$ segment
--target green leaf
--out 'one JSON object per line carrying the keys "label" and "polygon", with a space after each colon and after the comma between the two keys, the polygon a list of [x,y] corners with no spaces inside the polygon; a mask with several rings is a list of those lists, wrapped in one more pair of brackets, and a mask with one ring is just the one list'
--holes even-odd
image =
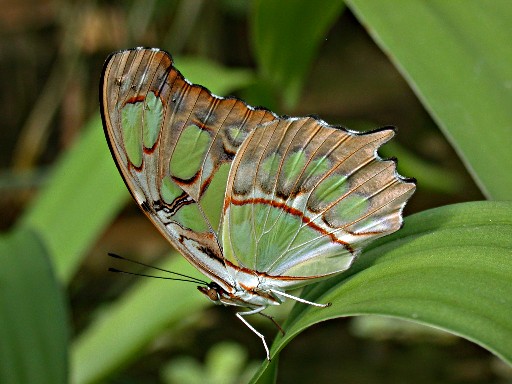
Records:
{"label": "green leaf", "polygon": [[429,190],[449,194],[464,192],[465,181],[458,173],[444,169],[440,166],[429,163],[424,159],[395,142],[389,142],[379,151],[384,158],[396,157],[398,159],[398,172],[402,175],[414,175],[420,185],[422,190]]}
{"label": "green leaf", "polygon": [[254,74],[251,70],[243,68],[228,68],[220,65],[212,61],[203,58],[181,57],[175,58],[175,64],[179,71],[191,82],[205,86],[213,93],[221,96],[226,95],[230,92],[246,87],[254,83],[256,78]]}
{"label": "green leaf", "polygon": [[220,343],[211,348],[206,357],[205,364],[206,377],[213,383],[218,384],[234,384],[238,382],[237,378],[239,377],[247,361],[247,352],[241,345],[225,342],[224,343]]}
{"label": "green leaf", "polygon": [[65,153],[54,170],[49,182],[20,221],[19,226],[33,229],[40,235],[48,250],[58,277],[66,282],[71,278],[81,262],[83,256],[127,200],[129,195],[113,162],[104,136],[99,116],[88,124],[83,135],[71,151]]}
{"label": "green leaf", "polygon": [[348,5],[375,40],[397,66],[460,156],[482,191],[488,198],[498,200],[510,200],[512,188],[510,169],[512,165],[512,64],[512,28],[512,1],[499,0],[488,3],[479,1],[411,0],[388,1],[372,0],[347,0]]}
{"label": "green leaf", "polygon": [[65,301],[63,293],[55,278],[46,252],[38,238],[30,231],[22,230],[0,237],[0,358],[0,382],[4,384],[33,383],[66,383],[68,370],[67,347],[69,334]]}
{"label": "green leaf", "polygon": [[[287,335],[278,337],[271,348],[271,356],[275,356],[290,340],[312,324],[333,318],[369,314],[396,317],[443,329],[481,345],[508,363],[512,363],[512,293],[512,202],[475,202],[446,206],[419,213],[407,218],[403,229],[376,242],[367,249],[353,267],[343,274],[325,282],[308,287],[302,295],[305,299],[323,303],[331,302],[332,306],[322,309],[296,303],[284,326]],[[257,382],[259,375],[265,371],[266,362],[252,381]]]}
{"label": "green leaf", "polygon": [[[140,279],[120,300],[108,307],[103,309],[100,316],[74,342],[71,353],[71,382],[75,384],[92,383],[104,380],[116,370],[130,361],[160,333],[167,328],[176,329],[179,322],[191,317],[193,313],[199,313],[202,307],[208,305],[209,301],[199,294],[193,285],[180,282],[165,282],[159,279]],[[177,257],[169,260],[158,267],[201,278],[203,277],[184,258]],[[113,275],[113,278],[127,278],[121,275]]]}
{"label": "green leaf", "polygon": [[190,356],[188,356],[175,359],[165,366],[160,375],[164,384],[174,384],[178,383],[185,384],[202,384],[209,381],[204,372],[203,367],[199,362]]}
{"label": "green leaf", "polygon": [[161,376],[165,383],[200,384],[206,383],[213,384],[225,384],[246,383],[255,372],[259,365],[252,364],[247,367],[247,351],[240,345],[230,342],[222,342],[213,346],[208,352],[205,359],[204,365],[193,358],[188,356],[174,358],[162,369]]}
{"label": "green leaf", "polygon": [[262,75],[282,91],[287,106],[292,107],[298,100],[305,78],[317,51],[327,32],[343,9],[343,1],[331,1],[319,3],[314,1],[304,0],[275,1],[271,0],[258,0],[253,2],[252,25],[253,48]]}

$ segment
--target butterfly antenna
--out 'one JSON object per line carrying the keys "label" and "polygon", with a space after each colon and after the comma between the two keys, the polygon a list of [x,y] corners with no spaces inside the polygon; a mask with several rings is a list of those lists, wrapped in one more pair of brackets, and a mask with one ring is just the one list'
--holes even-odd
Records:
{"label": "butterfly antenna", "polygon": [[190,282],[196,284],[198,284],[198,282],[194,280],[190,279],[191,280],[187,279],[176,278],[161,276],[157,276],[145,274],[130,272],[110,267],[108,270],[109,272],[120,273],[130,275],[146,277],[161,279],[168,280],[179,281]]}
{"label": "butterfly antenna", "polygon": [[157,270],[174,275],[182,277],[187,279],[163,277],[133,273],[124,271],[118,270],[114,268],[109,268],[109,271],[142,276],[158,278],[171,280],[182,281],[186,281],[193,282],[197,284],[208,285],[206,281],[190,276],[171,271],[155,266],[151,265],[135,260],[131,259],[112,253],[108,253],[108,256],[140,265]]}

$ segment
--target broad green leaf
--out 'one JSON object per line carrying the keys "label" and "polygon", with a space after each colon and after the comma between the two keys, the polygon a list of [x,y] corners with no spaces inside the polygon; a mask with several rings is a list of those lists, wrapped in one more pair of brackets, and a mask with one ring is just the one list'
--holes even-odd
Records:
{"label": "broad green leaf", "polygon": [[[512,253],[512,202],[475,202],[446,206],[419,213],[406,219],[404,228],[390,236],[380,239],[368,248],[353,267],[340,276],[307,288],[302,297],[317,302],[331,302],[332,306],[322,309],[296,303],[284,326],[286,336],[278,336],[271,349],[271,356],[275,356],[290,340],[312,324],[333,318],[369,314],[396,317],[443,329],[481,345],[508,363],[512,364]],[[257,382],[259,375],[265,371],[266,362],[252,381]]]}
{"label": "broad green leaf", "polygon": [[331,1],[319,3],[314,1],[304,0],[275,1],[270,0],[255,0],[253,4],[252,21],[252,29],[253,47],[258,64],[263,76],[281,90],[288,107],[292,107],[298,100],[303,83],[318,48],[325,38],[327,32],[343,8],[343,1]]}
{"label": "broad green leaf", "polygon": [[39,239],[30,231],[22,230],[0,237],[0,382],[4,384],[33,383],[46,383],[51,384],[66,383],[68,371],[67,347],[69,333],[64,295],[53,273],[48,255]]}
{"label": "broad green leaf", "polygon": [[84,133],[72,150],[64,154],[52,174],[46,188],[40,194],[21,220],[21,226],[33,229],[40,235],[48,250],[58,277],[67,282],[76,270],[83,256],[127,200],[129,195],[112,160],[98,116],[91,121],[85,129]]}
{"label": "broad green leaf", "polygon": [[[194,285],[173,281],[166,282],[159,279],[142,278],[119,301],[102,310],[100,316],[77,338],[72,347],[71,356],[71,383],[76,384],[92,383],[104,380],[116,370],[129,362],[161,332],[167,328],[176,328],[179,322],[190,317],[194,314],[200,313],[201,308],[209,304],[208,300],[198,293]],[[203,277],[185,259],[178,256],[168,260],[158,267],[201,278]],[[116,274],[111,278],[127,278]]]}
{"label": "broad green leaf", "polygon": [[486,2],[477,1],[413,0],[384,1],[376,0],[347,0],[348,5],[375,40],[397,66],[460,156],[482,191],[488,198],[496,200],[511,200],[512,178],[509,171],[512,166],[512,56],[512,2],[505,0]]}

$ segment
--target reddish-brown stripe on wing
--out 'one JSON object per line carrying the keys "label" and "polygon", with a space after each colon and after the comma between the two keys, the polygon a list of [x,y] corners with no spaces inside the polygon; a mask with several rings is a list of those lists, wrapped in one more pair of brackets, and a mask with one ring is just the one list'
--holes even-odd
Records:
{"label": "reddish-brown stripe on wing", "polygon": [[236,205],[240,206],[248,204],[262,204],[277,208],[282,210],[289,214],[298,217],[306,225],[325,236],[328,236],[332,242],[340,244],[344,246],[349,252],[354,253],[355,251],[350,244],[339,239],[332,233],[327,232],[327,231],[306,217],[302,211],[295,208],[289,206],[284,203],[278,201],[261,198],[251,198],[240,200],[232,198],[226,198],[224,205],[224,213],[230,204]]}

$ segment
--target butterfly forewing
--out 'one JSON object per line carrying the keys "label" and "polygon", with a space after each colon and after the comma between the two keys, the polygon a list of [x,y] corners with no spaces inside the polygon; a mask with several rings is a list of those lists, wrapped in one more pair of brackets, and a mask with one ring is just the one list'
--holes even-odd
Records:
{"label": "butterfly forewing", "polygon": [[268,110],[251,108],[238,99],[216,97],[203,87],[191,84],[174,68],[171,57],[163,51],[152,49],[135,49],[115,53],[109,57],[104,68],[101,89],[101,109],[107,140],[124,180],[135,199],[153,222],[170,242],[180,250],[188,260],[208,276],[221,284],[230,278],[226,273],[217,235],[230,165],[238,149],[249,133],[259,125],[278,118]]}
{"label": "butterfly forewing", "polygon": [[400,177],[393,161],[380,159],[377,154],[378,147],[390,139],[395,132],[391,129],[383,129],[364,134],[358,134],[330,126],[314,118],[301,118],[276,121],[252,132],[237,153],[229,176],[222,230],[224,254],[231,261],[238,265],[275,276],[305,278],[316,278],[342,271],[348,268],[363,245],[367,242],[398,230],[402,224],[401,210],[415,189],[415,184]]}

